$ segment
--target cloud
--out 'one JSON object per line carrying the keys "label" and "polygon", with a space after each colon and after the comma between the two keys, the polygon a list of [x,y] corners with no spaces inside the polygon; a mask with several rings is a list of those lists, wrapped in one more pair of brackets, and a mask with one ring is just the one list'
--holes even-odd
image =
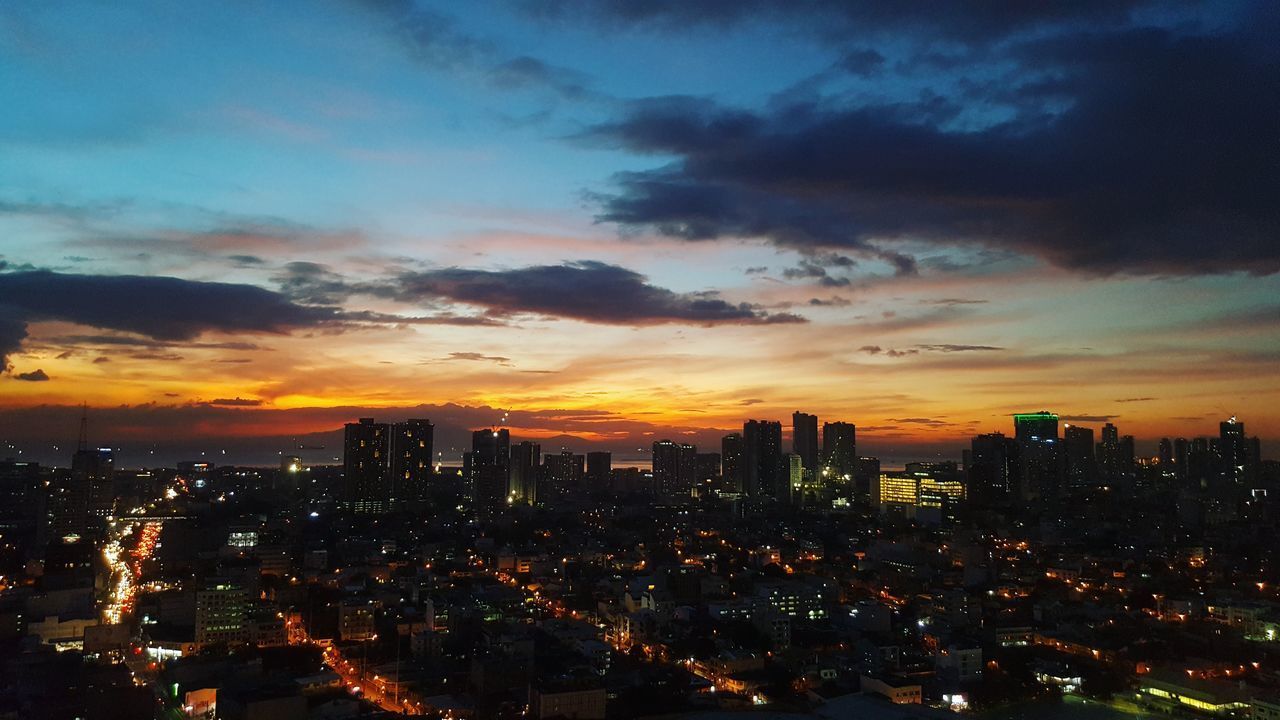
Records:
{"label": "cloud", "polygon": [[[611,28],[628,27],[650,28],[664,32],[703,29],[721,31],[727,26],[740,23],[783,24],[812,32],[817,37],[839,43],[850,37],[895,33],[927,33],[943,40],[969,43],[987,41],[1044,27],[1076,23],[1115,23],[1127,20],[1135,8],[1155,4],[1145,0],[1086,0],[1081,2],[1059,1],[1010,5],[983,3],[884,3],[873,0],[704,0],[696,3],[683,0],[522,0],[522,5],[534,16],[557,21],[574,20],[601,23]],[[860,48],[850,53],[856,56],[869,51]],[[856,68],[875,62],[864,59]]]}
{"label": "cloud", "polygon": [[61,320],[93,327],[136,333],[156,340],[171,341],[192,339],[207,331],[281,333],[293,328],[327,323],[334,318],[335,309],[297,305],[278,293],[250,285],[193,281],[170,277],[85,275],[63,274],[38,270],[0,274],[0,304],[14,309],[24,321]]}
{"label": "cloud", "polygon": [[846,298],[838,296],[833,296],[827,299],[817,298],[811,298],[808,302],[809,306],[822,307],[840,307],[852,305],[852,301]]}
{"label": "cloud", "polygon": [[[979,76],[917,98],[896,101],[820,97],[752,110],[727,107],[699,98],[671,97],[634,101],[619,118],[586,131],[583,140],[674,160],[653,169],[618,173],[610,192],[592,194],[601,221],[693,241],[756,236],[801,251],[829,250],[891,262],[899,273],[913,272],[914,260],[896,246],[905,240],[944,247],[973,246],[1013,252],[1084,274],[1194,275],[1242,271],[1257,274],[1280,272],[1280,144],[1257,142],[1271,134],[1280,111],[1280,61],[1273,41],[1276,18],[1263,16],[1255,25],[1165,28],[1139,27],[1086,31],[1070,28],[1002,43]],[[946,10],[939,19],[906,13],[935,30],[978,27]],[[1030,23],[1041,17],[1073,17],[1075,13],[1053,2],[1056,11],[1012,13]]]}
{"label": "cloud", "polygon": [[107,363],[111,361],[109,357],[105,356],[98,356],[91,362],[94,364],[100,364]]}
{"label": "cloud", "polygon": [[904,424],[908,424],[923,425],[932,427],[945,426],[952,424],[942,420],[929,418],[917,417],[909,417],[907,418],[890,418],[889,422]]}
{"label": "cloud", "polygon": [[924,351],[949,353],[960,352],[976,352],[999,351],[1005,348],[995,346],[979,345],[949,344],[925,344],[914,346],[917,348]]}
{"label": "cloud", "polygon": [[1118,415],[1077,414],[1065,415],[1067,414],[1061,414],[1058,419],[1065,421],[1082,422],[1108,422],[1119,417]]}
{"label": "cloud", "polygon": [[667,323],[716,324],[765,324],[806,322],[802,317],[787,313],[768,313],[751,304],[726,302],[715,292],[679,293],[649,284],[643,276],[626,268],[595,261],[582,261],[557,265],[535,266],[506,270],[479,270],[454,267],[402,274],[395,279],[394,284],[380,290],[403,302],[414,302],[446,300],[483,307],[490,315],[503,316],[524,313],[537,313],[604,324],[647,325]]}
{"label": "cloud", "polygon": [[4,318],[0,322],[0,353],[8,355],[18,350],[27,333],[27,322],[62,321],[107,330],[131,333],[141,337],[104,335],[68,337],[73,344],[118,345],[157,349],[176,344],[231,349],[251,349],[256,346],[244,342],[200,343],[191,342],[206,332],[283,334],[301,328],[369,323],[410,322],[414,319],[346,313],[335,307],[297,304],[282,294],[252,285],[196,281],[159,276],[61,274],[42,269],[0,273],[0,308],[4,308]]}
{"label": "cloud", "polygon": [[919,344],[905,349],[883,348],[877,345],[868,345],[860,347],[857,351],[872,355],[878,355],[882,354],[888,357],[903,357],[913,355],[917,355],[922,352],[947,353],[980,352],[1001,351],[1003,347],[981,345],[945,344]]}
{"label": "cloud", "polygon": [[34,370],[36,371],[20,373],[13,375],[14,379],[18,380],[36,382],[49,381],[50,377],[41,369]]}
{"label": "cloud", "polygon": [[263,401],[259,399],[249,399],[237,397],[233,398],[224,398],[208,401],[207,405],[235,407],[257,407],[262,405]]}
{"label": "cloud", "polygon": [[388,23],[388,30],[406,49],[415,61],[430,69],[468,74],[478,77],[498,90],[545,90],[567,100],[607,100],[608,96],[592,88],[589,76],[579,71],[554,65],[530,56],[505,57],[493,43],[461,31],[450,17],[419,5],[411,0],[352,0],[354,4],[372,11]]}
{"label": "cloud", "polygon": [[1118,399],[1114,402],[1121,403],[1126,403],[1143,402],[1156,400],[1158,398],[1150,397],[1137,397],[1131,398]]}
{"label": "cloud", "polygon": [[446,357],[437,359],[437,362],[442,361],[455,361],[453,360],[492,362],[501,365],[510,365],[511,361],[510,357],[491,355],[485,355],[481,353],[473,352],[452,352]]}

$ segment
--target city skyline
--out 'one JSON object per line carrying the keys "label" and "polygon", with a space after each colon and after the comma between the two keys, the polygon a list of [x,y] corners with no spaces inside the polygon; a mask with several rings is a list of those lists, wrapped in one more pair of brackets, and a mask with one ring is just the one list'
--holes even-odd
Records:
{"label": "city skyline", "polygon": [[0,440],[37,455],[70,443],[84,403],[103,443],[222,451],[251,460],[289,438],[329,437],[358,416],[431,417],[460,431],[508,416],[513,435],[540,441],[568,435],[591,447],[645,447],[654,436],[709,438],[751,417],[783,419],[796,410],[853,422],[876,450],[905,457],[952,453],[978,432],[1005,431],[1010,412],[1048,408],[1085,426],[1117,422],[1147,447],[1239,415],[1268,447],[1280,438],[1280,304],[1276,148],[1257,139],[1275,115],[1275,58],[1273,9],[1254,3],[1056,7],[972,18],[817,5],[800,9],[653,6],[644,11],[569,2],[547,5],[323,2],[310,13],[208,6],[177,15],[146,4],[5,8],[0,52],[17,71],[0,88],[0,101],[17,110],[0,119],[0,355]]}

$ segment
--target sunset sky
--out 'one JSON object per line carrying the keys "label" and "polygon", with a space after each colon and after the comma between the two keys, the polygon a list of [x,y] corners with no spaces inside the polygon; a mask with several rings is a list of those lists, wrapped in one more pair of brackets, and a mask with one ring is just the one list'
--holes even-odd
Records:
{"label": "sunset sky", "polygon": [[85,402],[94,443],[118,446],[125,466],[215,452],[229,462],[264,462],[299,442],[321,444],[357,416],[432,418],[448,452],[466,430],[507,418],[515,439],[545,438],[577,448],[635,449],[663,436],[710,444],[748,418],[784,420],[796,409],[858,424],[859,452],[898,458],[956,456],[975,432],[1012,431],[1011,412],[1046,409],[1093,428],[1111,420],[1146,453],[1160,436],[1216,435],[1218,420],[1236,414],[1275,458],[1280,424],[1280,4],[1086,1],[999,4],[764,1],[227,2],[7,3],[0,5],[0,431],[0,453],[66,464]]}

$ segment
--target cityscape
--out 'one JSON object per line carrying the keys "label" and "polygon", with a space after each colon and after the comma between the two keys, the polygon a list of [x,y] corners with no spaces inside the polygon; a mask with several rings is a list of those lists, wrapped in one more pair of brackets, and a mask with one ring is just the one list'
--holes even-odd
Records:
{"label": "cityscape", "polygon": [[0,5],[0,720],[967,720],[1280,720],[1280,24],[1280,4],[1263,0],[1063,2],[744,0],[336,0],[283,3],[60,0]]}

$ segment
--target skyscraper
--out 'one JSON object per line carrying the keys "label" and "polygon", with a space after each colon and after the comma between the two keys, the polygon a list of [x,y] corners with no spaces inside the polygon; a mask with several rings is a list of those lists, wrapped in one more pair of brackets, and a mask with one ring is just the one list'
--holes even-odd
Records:
{"label": "skyscraper", "polygon": [[695,446],[688,444],[678,444],[668,440],[661,440],[652,444],[652,464],[655,489],[658,495],[665,498],[688,499],[696,481],[697,467],[697,452]]}
{"label": "skyscraper", "polygon": [[843,481],[851,481],[857,464],[856,441],[856,429],[853,424],[842,422],[829,422],[823,424],[823,448],[822,452],[823,466],[830,474]]}
{"label": "skyscraper", "polygon": [[1055,497],[1061,488],[1061,454],[1058,447],[1058,415],[1045,411],[1014,414],[1015,439],[1019,447],[1019,482],[1022,499],[1044,501]]}
{"label": "skyscraper", "polygon": [[1238,421],[1233,415],[1228,420],[1220,422],[1220,433],[1217,445],[1218,453],[1221,463],[1221,473],[1223,480],[1230,484],[1243,484],[1249,479],[1249,455],[1244,423]]}
{"label": "skyscraper", "polygon": [[537,484],[541,454],[540,444],[527,441],[523,441],[511,447],[510,479],[508,491],[508,502],[515,505],[536,505],[538,501]]}
{"label": "skyscraper", "polygon": [[781,423],[775,421],[751,420],[744,423],[743,438],[743,483],[745,492],[749,497],[760,498],[785,499],[786,491],[781,449]]}
{"label": "skyscraper", "polygon": [[598,490],[606,488],[610,484],[612,469],[611,465],[612,459],[611,453],[606,451],[594,451],[586,453],[586,478],[593,488]]}
{"label": "skyscraper", "polygon": [[498,512],[507,505],[511,459],[509,431],[505,428],[487,428],[473,431],[471,452],[464,455],[464,474],[476,511],[482,515]]}
{"label": "skyscraper", "polygon": [[345,424],[344,441],[344,499],[348,508],[357,513],[383,513],[389,508],[389,426],[384,423],[375,423],[372,418],[361,418],[358,423]]}
{"label": "skyscraper", "polygon": [[390,438],[391,454],[391,497],[404,499],[424,496],[432,473],[434,426],[428,419],[409,419],[392,425]]}
{"label": "skyscraper", "polygon": [[1095,460],[1094,433],[1091,428],[1066,424],[1063,441],[1063,448],[1068,485],[1076,488],[1090,486],[1096,484],[1097,474],[1097,465]]}
{"label": "skyscraper", "polygon": [[970,496],[978,507],[986,508],[1002,505],[1008,502],[1016,491],[1014,486],[1017,451],[1016,441],[997,432],[977,436],[972,439],[968,471]]}
{"label": "skyscraper", "polygon": [[723,437],[721,447],[721,471],[724,487],[733,492],[744,492],[743,455],[743,436],[738,433],[732,433]]}
{"label": "skyscraper", "polygon": [[819,468],[818,459],[818,433],[817,416],[797,411],[792,416],[792,452],[800,457],[804,470],[811,472],[817,472]]}

